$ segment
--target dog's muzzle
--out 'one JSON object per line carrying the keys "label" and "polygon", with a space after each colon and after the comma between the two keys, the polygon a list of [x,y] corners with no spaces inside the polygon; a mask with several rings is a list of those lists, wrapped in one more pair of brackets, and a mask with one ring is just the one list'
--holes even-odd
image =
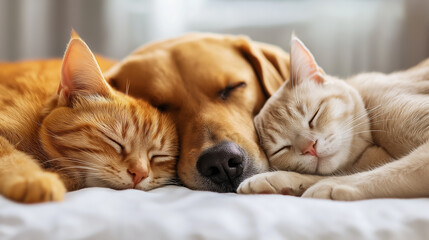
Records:
{"label": "dog's muzzle", "polygon": [[197,168],[200,174],[210,180],[214,183],[220,185],[229,185],[235,189],[239,183],[237,183],[238,178],[242,175],[246,156],[243,150],[236,144],[232,142],[222,142],[202,152],[198,159],[197,164]]}

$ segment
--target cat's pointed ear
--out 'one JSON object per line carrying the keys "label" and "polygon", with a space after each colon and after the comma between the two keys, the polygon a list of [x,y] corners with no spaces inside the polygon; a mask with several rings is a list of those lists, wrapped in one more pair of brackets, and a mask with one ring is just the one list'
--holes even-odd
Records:
{"label": "cat's pointed ear", "polygon": [[289,85],[292,87],[296,86],[306,81],[313,81],[319,84],[323,84],[324,80],[324,72],[317,64],[312,54],[300,40],[292,33],[291,44],[291,49],[290,78]]}
{"label": "cat's pointed ear", "polygon": [[83,40],[73,31],[72,33],[72,37],[67,47],[63,60],[61,72],[61,79],[58,90],[59,100],[59,105],[69,105],[73,97],[81,95],[94,95],[109,96],[112,91],[110,87],[105,80],[94,56]]}
{"label": "cat's pointed ear", "polygon": [[72,28],[71,35],[71,39],[73,39],[78,38],[76,39],[81,39],[78,33]]}

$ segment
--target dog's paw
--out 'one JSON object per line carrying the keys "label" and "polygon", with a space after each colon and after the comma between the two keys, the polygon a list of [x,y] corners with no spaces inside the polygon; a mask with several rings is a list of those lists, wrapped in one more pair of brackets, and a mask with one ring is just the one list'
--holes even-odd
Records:
{"label": "dog's paw", "polygon": [[328,199],[346,201],[351,201],[365,199],[363,192],[356,186],[352,184],[341,183],[338,179],[333,178],[329,179],[323,180],[309,188],[301,197],[310,198]]}
{"label": "dog's paw", "polygon": [[3,186],[2,192],[4,196],[12,200],[23,203],[35,203],[51,201],[62,201],[67,190],[57,174],[53,173],[45,172],[40,173],[36,173],[29,176],[22,176],[18,175],[10,177],[7,181]]}
{"label": "dog's paw", "polygon": [[271,172],[259,174],[247,179],[240,184],[237,190],[237,193],[242,194],[280,194],[287,195],[300,196],[304,192],[305,188],[303,186],[306,184],[301,181],[300,174],[291,172],[278,171],[276,172]]}

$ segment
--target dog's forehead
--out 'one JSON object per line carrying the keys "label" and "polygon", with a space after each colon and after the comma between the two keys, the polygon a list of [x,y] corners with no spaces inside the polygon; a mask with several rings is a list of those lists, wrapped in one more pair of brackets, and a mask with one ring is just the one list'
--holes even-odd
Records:
{"label": "dog's forehead", "polygon": [[253,80],[252,77],[256,78],[254,74],[251,66],[238,49],[230,43],[217,41],[211,40],[213,41],[205,41],[191,42],[178,46],[171,51],[171,56],[180,72],[181,79],[185,84],[187,86],[192,86],[197,87],[199,91],[209,89],[212,91],[224,87],[229,84],[239,81],[248,81]]}
{"label": "dog's forehead", "polygon": [[201,40],[183,42],[164,47],[150,48],[135,52],[124,60],[119,72],[116,76],[124,89],[129,83],[129,93],[134,96],[133,92],[138,90],[138,94],[145,96],[152,102],[162,102],[167,100],[176,98],[178,94],[183,96],[185,92],[192,93],[198,92],[207,95],[212,95],[228,85],[238,82],[251,82],[257,79],[252,67],[237,47],[229,41],[222,41],[218,39],[199,39]]}

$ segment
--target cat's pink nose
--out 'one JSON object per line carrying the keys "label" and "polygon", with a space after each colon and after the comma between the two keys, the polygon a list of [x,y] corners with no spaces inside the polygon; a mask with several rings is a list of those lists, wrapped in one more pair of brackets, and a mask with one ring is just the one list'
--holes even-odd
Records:
{"label": "cat's pink nose", "polygon": [[302,154],[305,155],[305,154],[309,154],[313,156],[317,157],[317,152],[315,148],[316,143],[318,142],[316,141],[311,141],[309,145],[303,150],[302,149]]}
{"label": "cat's pink nose", "polygon": [[137,164],[128,168],[128,172],[132,178],[134,185],[135,186],[139,183],[144,179],[148,177],[148,170],[146,166],[145,168],[143,164]]}

